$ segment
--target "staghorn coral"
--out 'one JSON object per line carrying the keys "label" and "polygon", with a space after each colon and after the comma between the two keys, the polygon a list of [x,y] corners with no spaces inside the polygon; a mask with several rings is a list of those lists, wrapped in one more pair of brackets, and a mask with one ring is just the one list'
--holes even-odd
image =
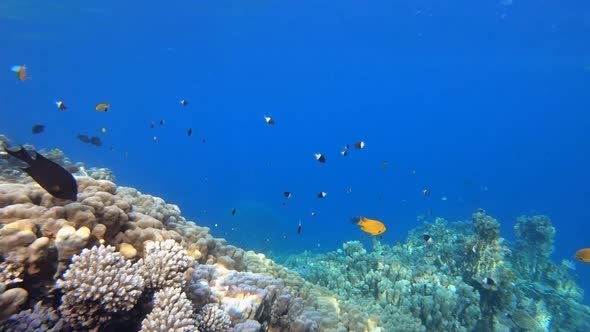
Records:
{"label": "staghorn coral", "polygon": [[63,290],[62,302],[59,309],[65,321],[75,328],[93,328],[109,320],[114,312],[130,310],[136,303],[142,293],[144,285],[144,279],[137,271],[137,267],[133,265],[120,254],[116,252],[113,246],[101,246],[83,250],[80,255],[75,255],[72,259],[72,263],[59,281],[55,285]]}
{"label": "staghorn coral", "polygon": [[204,306],[203,307],[196,316],[197,328],[199,332],[223,332],[228,330],[231,326],[231,319],[224,311],[220,309],[218,304],[211,303]]}
{"label": "staghorn coral", "polygon": [[192,332],[196,330],[195,321],[193,317],[193,309],[191,303],[187,298],[184,292],[180,288],[168,287],[158,291],[154,296],[153,310],[142,322],[141,332],[157,332],[161,331],[178,332]]}
{"label": "staghorn coral", "polygon": [[192,257],[188,256],[187,251],[181,246],[173,240],[168,240],[160,242],[148,241],[145,245],[145,256],[137,264],[143,273],[143,277],[146,282],[146,287],[156,289],[161,289],[167,287],[182,287],[185,282],[185,278],[184,274],[188,269],[194,265],[194,261]]}
{"label": "staghorn coral", "polygon": [[21,311],[11,316],[0,326],[0,330],[8,332],[61,332],[64,325],[57,313],[52,307],[45,305],[41,302],[37,302],[31,311],[31,309]]}

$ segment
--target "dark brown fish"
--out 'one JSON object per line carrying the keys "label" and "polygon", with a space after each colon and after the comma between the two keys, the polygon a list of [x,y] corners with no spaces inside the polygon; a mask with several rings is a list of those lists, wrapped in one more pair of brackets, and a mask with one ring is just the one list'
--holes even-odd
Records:
{"label": "dark brown fish", "polygon": [[79,140],[85,143],[90,143],[90,139],[87,135],[79,134],[77,137]]}
{"label": "dark brown fish", "polygon": [[21,146],[18,150],[14,151],[4,148],[6,153],[28,164],[29,166],[21,169],[30,176],[43,188],[50,194],[57,198],[77,201],[77,183],[74,177],[64,168],[58,164],[48,159],[34,151],[34,158]]}
{"label": "dark brown fish", "polygon": [[102,146],[102,142],[100,138],[98,137],[91,137],[90,140],[90,144],[97,146]]}
{"label": "dark brown fish", "polygon": [[38,134],[43,132],[46,126],[39,124],[32,126],[32,133],[34,134]]}

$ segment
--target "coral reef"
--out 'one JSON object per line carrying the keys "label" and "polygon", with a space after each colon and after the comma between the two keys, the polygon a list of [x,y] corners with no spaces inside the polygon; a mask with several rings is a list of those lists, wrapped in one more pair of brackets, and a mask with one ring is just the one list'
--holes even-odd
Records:
{"label": "coral reef", "polygon": [[406,241],[392,246],[383,245],[377,240],[373,240],[373,251],[368,250],[358,241],[347,242],[337,251],[324,254],[305,253],[284,258],[284,263],[313,283],[324,286],[340,296],[364,306],[366,312],[378,313],[379,325],[387,330],[398,331],[580,331],[590,331],[590,309],[582,303],[582,293],[571,272],[571,265],[566,262],[557,265],[548,260],[552,249],[555,230],[547,216],[519,217],[515,229],[518,240],[512,245],[500,237],[500,224],[481,209],[473,214],[471,221],[450,223],[439,217],[411,231]]}
{"label": "coral reef", "polygon": [[[60,150],[51,150],[44,154],[74,173],[78,184],[78,200],[74,202],[57,199],[51,196],[19,169],[20,163],[0,152],[0,272],[0,323],[3,330],[17,329],[80,331],[98,330],[153,331],[223,330],[232,331],[381,331],[379,324],[354,303],[339,298],[327,289],[314,285],[262,255],[232,246],[225,239],[212,237],[210,230],[184,218],[178,207],[157,197],[143,194],[133,188],[116,186],[111,171],[104,169],[86,169],[82,163],[71,163]],[[0,137],[3,145],[10,146],[6,139]]]}

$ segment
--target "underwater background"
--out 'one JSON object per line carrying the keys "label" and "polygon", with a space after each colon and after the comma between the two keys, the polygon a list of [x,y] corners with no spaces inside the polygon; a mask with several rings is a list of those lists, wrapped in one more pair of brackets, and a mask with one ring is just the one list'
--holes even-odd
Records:
{"label": "underwater background", "polygon": [[[390,244],[404,240],[411,229],[421,225],[420,219],[468,220],[479,207],[499,220],[503,236],[511,240],[517,216],[547,214],[557,230],[552,260],[572,259],[578,249],[590,246],[590,154],[590,43],[590,3],[583,1],[270,1],[111,1],[0,1],[0,68],[0,132],[18,144],[30,143],[39,148],[60,148],[71,159],[113,170],[119,185],[131,186],[179,205],[185,215],[237,246],[273,255],[333,251],[352,239],[371,247],[372,238],[348,220],[358,214],[383,221],[388,228],[380,242]],[[575,262],[578,281],[587,293],[590,288],[590,266]],[[12,65],[27,65],[30,80],[18,81],[10,70]],[[97,147],[78,141],[77,134],[100,136],[104,146]],[[367,146],[341,157],[342,146],[362,140]],[[112,105],[105,114],[93,111],[99,101]],[[38,136],[30,131],[35,123],[47,126]],[[61,113],[54,104],[62,99],[69,108]],[[328,162],[319,164],[313,154],[324,153]],[[263,116],[271,116],[277,123],[269,127]],[[323,200],[316,197],[320,190],[329,193]],[[181,98],[189,102],[185,108],[179,104]],[[423,188],[432,193],[424,198]]]}

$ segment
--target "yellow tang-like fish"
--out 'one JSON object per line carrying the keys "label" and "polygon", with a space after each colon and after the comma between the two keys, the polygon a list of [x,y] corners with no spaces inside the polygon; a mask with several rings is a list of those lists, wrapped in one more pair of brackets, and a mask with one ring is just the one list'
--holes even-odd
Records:
{"label": "yellow tang-like fish", "polygon": [[110,104],[108,103],[100,103],[96,105],[95,110],[99,112],[107,112],[110,106]]}
{"label": "yellow tang-like fish", "polygon": [[590,263],[590,248],[584,248],[579,250],[578,250],[575,255],[576,260],[586,263]]}
{"label": "yellow tang-like fish", "polygon": [[367,218],[363,217],[355,217],[350,220],[357,224],[361,229],[361,230],[374,236],[383,234],[386,230],[385,225],[381,221]]}

